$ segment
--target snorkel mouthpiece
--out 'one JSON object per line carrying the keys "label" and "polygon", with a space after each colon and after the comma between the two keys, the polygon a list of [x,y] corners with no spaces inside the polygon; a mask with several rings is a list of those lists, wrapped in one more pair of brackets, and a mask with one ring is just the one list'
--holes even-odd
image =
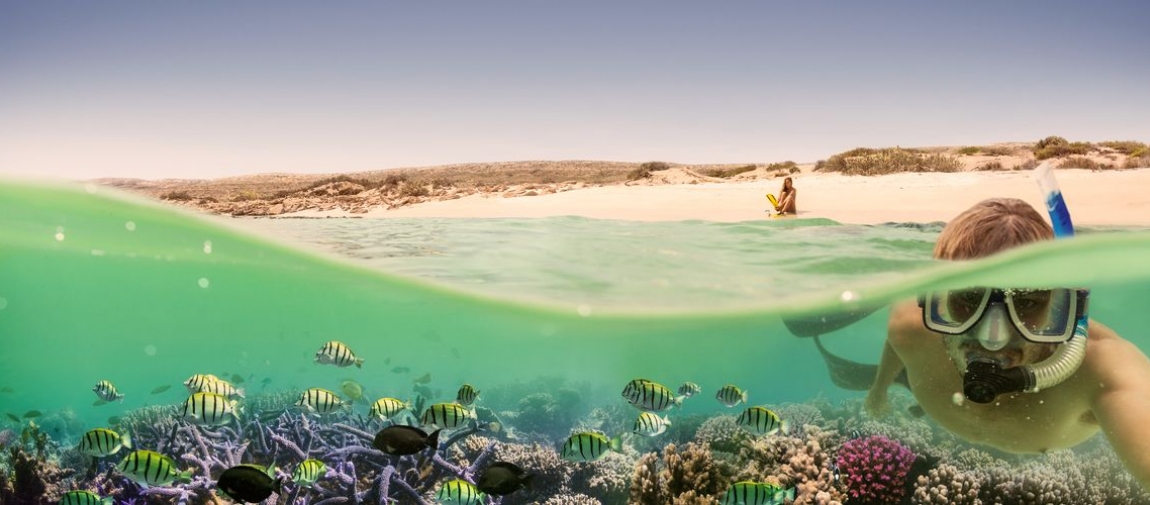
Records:
{"label": "snorkel mouthpiece", "polygon": [[980,358],[976,358],[967,364],[967,370],[964,379],[963,393],[966,398],[976,403],[985,404],[989,403],[1001,394],[1026,391],[1034,387],[1034,376],[1021,367],[1003,368],[996,361]]}

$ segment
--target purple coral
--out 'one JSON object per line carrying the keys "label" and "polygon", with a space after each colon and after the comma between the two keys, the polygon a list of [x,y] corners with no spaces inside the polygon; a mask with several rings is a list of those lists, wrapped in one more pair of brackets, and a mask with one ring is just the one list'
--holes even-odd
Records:
{"label": "purple coral", "polygon": [[916,458],[910,450],[897,441],[880,435],[875,435],[865,438],[853,439],[843,444],[837,456],[837,464],[847,488],[849,497],[862,503],[898,503],[904,495],[907,476]]}

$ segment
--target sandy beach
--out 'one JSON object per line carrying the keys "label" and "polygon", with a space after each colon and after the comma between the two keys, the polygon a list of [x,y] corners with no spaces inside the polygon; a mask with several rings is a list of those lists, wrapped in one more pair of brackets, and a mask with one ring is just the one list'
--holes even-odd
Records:
{"label": "sandy beach", "polygon": [[[651,185],[619,185],[587,188],[546,195],[506,198],[499,195],[473,195],[453,200],[430,202],[389,210],[378,207],[358,216],[373,218],[441,217],[446,218],[531,218],[572,215],[593,218],[649,221],[694,219],[729,222],[762,219],[768,217],[766,193],[777,193],[782,179],[736,182]],[[976,202],[990,197],[1018,197],[1043,210],[1042,195],[1030,171],[1001,172],[903,173],[880,176],[847,176],[835,173],[806,172],[793,175],[798,194],[799,218],[828,218],[842,223],[869,224],[888,222],[920,222],[947,221]],[[1060,168],[1054,172],[1077,225],[1150,226],[1150,169],[1096,171]],[[301,211],[290,215],[298,217],[352,216],[345,211]]]}

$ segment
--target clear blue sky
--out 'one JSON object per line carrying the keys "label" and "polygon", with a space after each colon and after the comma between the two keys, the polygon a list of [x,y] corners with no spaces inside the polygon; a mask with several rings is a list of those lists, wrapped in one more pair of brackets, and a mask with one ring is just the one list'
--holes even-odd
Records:
{"label": "clear blue sky", "polygon": [[1036,140],[1053,133],[1075,140],[1150,140],[1150,2],[1009,1],[1005,2],[612,1],[308,2],[246,0],[239,2],[100,1],[96,2],[16,1],[0,3],[0,172],[67,177],[209,177],[258,172],[343,172],[478,161],[586,159],[623,161],[732,162],[814,161],[853,147],[957,145]]}

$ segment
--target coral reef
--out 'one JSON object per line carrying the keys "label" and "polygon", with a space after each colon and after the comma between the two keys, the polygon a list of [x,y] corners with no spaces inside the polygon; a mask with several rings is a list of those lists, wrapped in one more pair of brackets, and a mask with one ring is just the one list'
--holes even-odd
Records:
{"label": "coral reef", "polygon": [[902,444],[885,436],[874,435],[869,437],[850,440],[843,444],[838,454],[836,462],[843,475],[849,495],[853,501],[861,503],[898,503],[905,493],[906,478],[915,460],[914,454]]}
{"label": "coral reef", "polygon": [[[242,421],[208,429],[179,420],[169,406],[145,407],[108,420],[115,430],[131,433],[135,446],[171,456],[181,470],[193,470],[190,482],[144,488],[125,478],[114,467],[123,454],[95,460],[75,448],[75,417],[66,412],[53,415],[51,432],[27,420],[19,431],[0,430],[0,504],[52,504],[67,490],[84,489],[133,505],[211,503],[216,501],[215,477],[231,466],[250,463],[276,467],[283,477],[307,457],[322,460],[329,470],[313,485],[305,488],[288,482],[273,502],[281,505],[435,503],[435,491],[445,479],[473,481],[493,460],[511,461],[534,475],[531,487],[491,501],[495,505],[632,503],[636,504],[713,505],[731,484],[746,479],[795,489],[794,505],[860,503],[940,504],[1047,503],[1055,505],[1085,503],[1126,504],[1150,503],[1150,495],[1127,471],[1101,436],[1076,449],[1035,456],[1017,456],[972,446],[923,419],[902,412],[880,421],[861,414],[861,399],[833,403],[824,399],[773,407],[792,427],[790,432],[758,437],[739,427],[734,416],[668,413],[673,423],[666,433],[653,437],[628,436],[637,411],[622,401],[590,406],[580,391],[555,378],[545,391],[513,396],[494,390],[490,394],[512,408],[497,413],[492,407],[482,407],[503,429],[487,431],[479,424],[441,433],[439,452],[396,457],[373,448],[374,433],[386,424],[341,410],[318,418],[290,408],[297,395],[286,393],[249,397]],[[624,448],[590,464],[562,461],[556,446],[574,428],[626,434]],[[908,406],[908,399],[895,395],[895,403]]]}

